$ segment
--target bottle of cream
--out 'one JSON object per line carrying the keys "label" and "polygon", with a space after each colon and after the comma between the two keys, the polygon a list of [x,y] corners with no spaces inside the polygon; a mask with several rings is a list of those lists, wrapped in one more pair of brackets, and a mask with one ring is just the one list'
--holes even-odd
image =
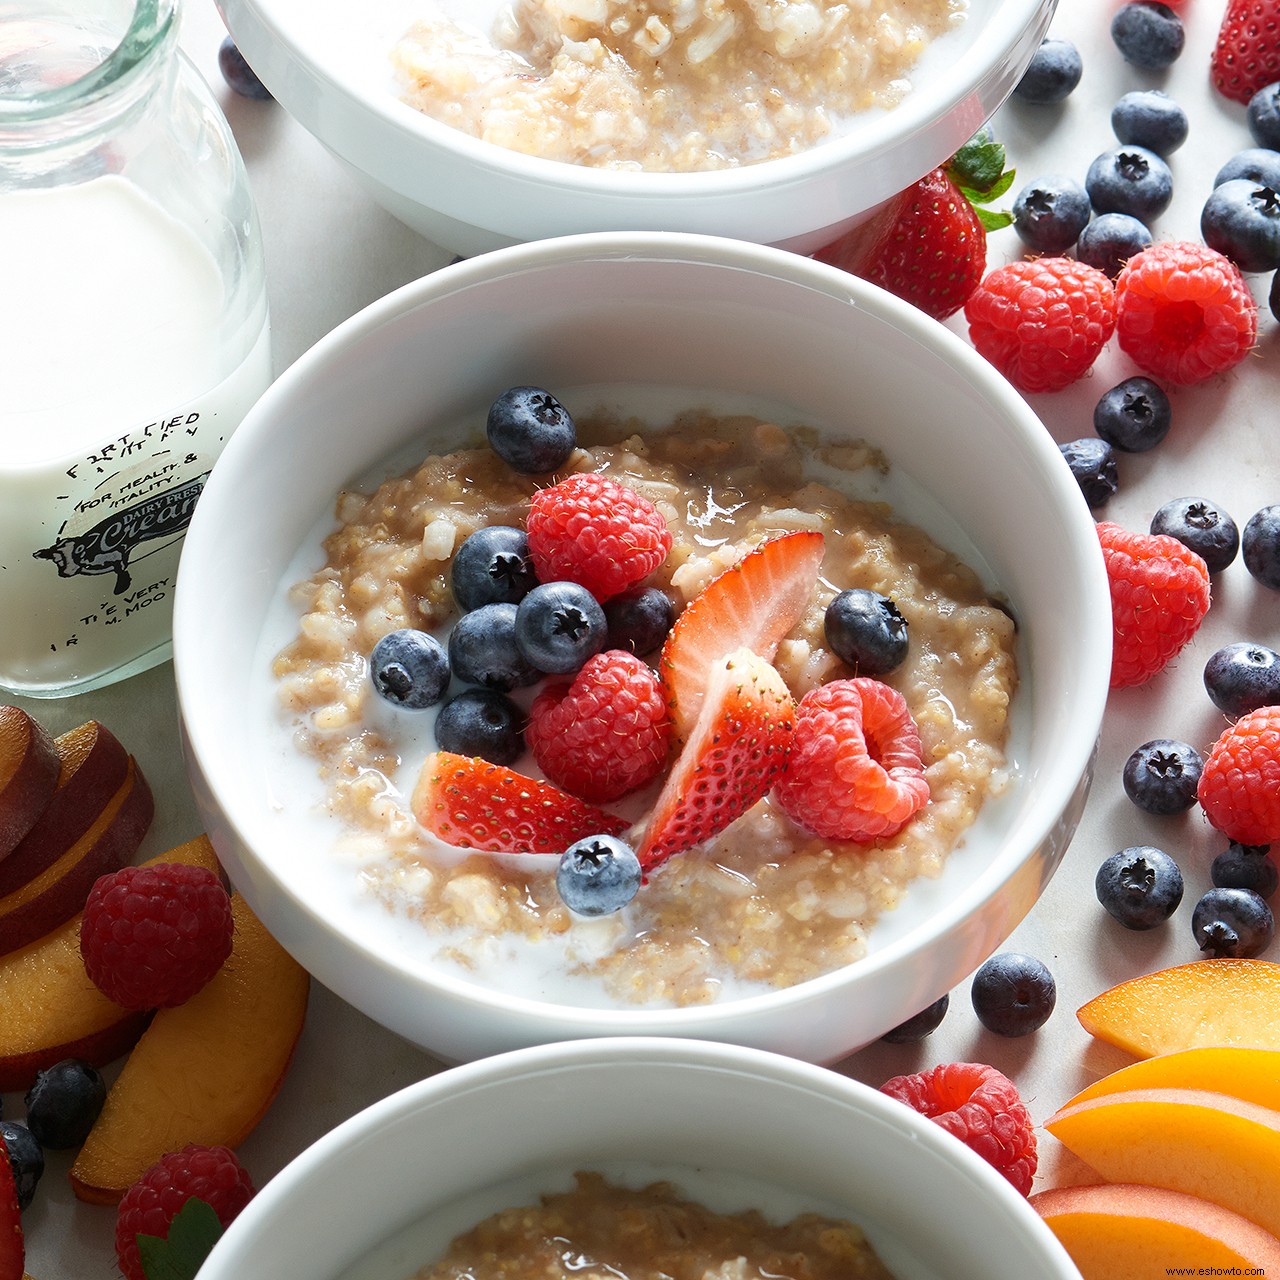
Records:
{"label": "bottle of cream", "polygon": [[0,410],[0,690],[28,696],[62,696],[117,680],[168,658],[172,602],[181,541],[202,487],[225,441],[271,379],[269,332],[259,229],[242,162],[224,117],[200,75],[177,49],[177,0],[16,0],[0,8]]}

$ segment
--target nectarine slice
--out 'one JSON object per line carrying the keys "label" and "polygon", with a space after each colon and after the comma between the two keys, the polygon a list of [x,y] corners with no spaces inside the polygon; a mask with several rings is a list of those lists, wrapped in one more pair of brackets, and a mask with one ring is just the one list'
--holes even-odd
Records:
{"label": "nectarine slice", "polygon": [[1144,1059],[1109,1074],[1077,1093],[1065,1106],[1116,1093],[1151,1088],[1194,1089],[1220,1093],[1280,1111],[1280,1050],[1231,1047],[1210,1047],[1184,1050]]}
{"label": "nectarine slice", "polygon": [[191,1143],[236,1147],[260,1121],[282,1083],[304,1022],[310,977],[270,935],[237,893],[232,898],[235,931],[232,954],[212,980],[186,1004],[160,1010],[133,1050],[109,1091],[106,1104],[69,1173],[78,1198],[95,1203],[116,1203],[132,1183],[161,1156]]}
{"label": "nectarine slice", "polygon": [[1280,1240],[1244,1217],[1217,1204],[1180,1192],[1135,1183],[1057,1188],[1034,1194],[1029,1200],[1065,1248],[1084,1280],[1144,1280],[1174,1274],[1280,1275]]}
{"label": "nectarine slice", "polygon": [[1280,1050],[1280,964],[1249,958],[1222,958],[1196,961],[1136,977],[1108,989],[1078,1009],[1077,1018],[1088,1033],[1142,1058],[1190,1048],[1229,1045]]}
{"label": "nectarine slice", "polygon": [[1280,1112],[1218,1093],[1183,1089],[1146,1089],[1102,1096],[1062,1108],[1045,1122],[1045,1128],[1108,1182],[1147,1184],[1196,1195],[1239,1213],[1275,1236],[1280,1230]]}
{"label": "nectarine slice", "polygon": [[59,772],[59,758],[53,740],[41,724],[24,711],[14,706],[2,706],[0,710],[0,859],[7,857],[33,826],[55,790]]}
{"label": "nectarine slice", "polygon": [[[129,1050],[145,1029],[151,1013],[128,1010],[105,997],[86,975],[79,947],[80,912],[74,917],[38,939],[0,958],[0,1069],[0,1092],[26,1091],[34,1081],[36,1073],[68,1057],[78,1057],[100,1068]],[[162,862],[181,862],[204,866],[217,873],[220,869],[210,841],[204,835],[150,860],[147,866]]]}

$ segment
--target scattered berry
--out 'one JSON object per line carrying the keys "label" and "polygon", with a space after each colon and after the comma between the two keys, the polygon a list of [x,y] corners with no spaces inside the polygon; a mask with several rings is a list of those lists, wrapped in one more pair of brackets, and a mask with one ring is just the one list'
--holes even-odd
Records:
{"label": "scattered berry", "polygon": [[595,836],[576,842],[562,855],[557,869],[556,884],[562,900],[569,909],[581,915],[595,917],[615,913],[631,901],[641,885],[642,873],[638,858],[630,846],[614,836]]}
{"label": "scattered berry", "polygon": [[1256,92],[1249,101],[1247,108],[1247,124],[1251,134],[1260,147],[1274,150],[1280,146],[1280,81],[1265,86]]}
{"label": "scattered berry", "polygon": [[1196,790],[1203,768],[1203,758],[1194,747],[1183,741],[1168,739],[1154,739],[1139,745],[1127,760],[1122,773],[1123,788],[1130,800],[1144,811],[1160,816],[1169,816],[1188,811],[1196,802]]}
{"label": "scattered berry", "polygon": [[1102,153],[1090,164],[1085,181],[1085,187],[1093,208],[1100,213],[1115,212],[1127,214],[1148,224],[1166,210],[1172,198],[1172,174],[1167,164],[1156,152],[1140,146],[1124,145]]}
{"label": "scattered berry", "polygon": [[888,674],[905,660],[909,646],[909,630],[907,621],[890,598],[869,589],[851,588],[837,594],[828,605],[824,617],[824,637],[831,651],[860,675],[878,677]]}
{"label": "scattered berry", "polygon": [[1115,299],[1111,283],[1104,273],[1068,257],[1050,257],[1012,262],[989,273],[964,307],[974,347],[1017,387],[1028,392],[1061,390],[1075,381],[1090,368],[1111,335],[1115,322]]}
{"label": "scattered berry", "polygon": [[1235,179],[1244,179],[1280,191],[1280,151],[1263,148],[1249,148],[1235,154],[1220,168],[1215,177],[1213,186]]}
{"label": "scattered berry", "polygon": [[1240,641],[1220,648],[1209,659],[1205,666],[1203,678],[1207,693],[1216,707],[1234,719],[1265,706],[1280,705],[1280,653],[1264,645]]}
{"label": "scattered berry", "polygon": [[1211,882],[1215,887],[1247,889],[1265,899],[1273,896],[1280,884],[1280,873],[1269,855],[1270,846],[1242,845],[1232,840],[1226,850],[1216,856],[1211,865]]}
{"label": "scattered berry", "polygon": [[18,1207],[24,1211],[32,1202],[36,1189],[45,1169],[45,1159],[43,1149],[28,1127],[16,1121],[0,1121],[0,1139],[4,1144],[15,1185]]}
{"label": "scattered berry", "polygon": [[522,474],[540,475],[555,471],[566,463],[576,447],[576,428],[571,416],[561,403],[547,391],[534,386],[519,386],[507,390],[493,402],[487,414],[486,433],[489,444],[496,454],[514,470]]}
{"label": "scattered berry", "polygon": [[990,1065],[974,1063],[946,1063],[923,1073],[894,1077],[881,1086],[881,1091],[911,1107],[957,1137],[1006,1177],[1021,1194],[1029,1194],[1038,1162],[1033,1122],[1012,1081]]}
{"label": "scattered berry", "polygon": [[421,710],[438,704],[443,698],[451,677],[450,659],[444,648],[433,635],[413,628],[404,628],[389,633],[380,639],[370,654],[369,665],[370,677],[378,694],[392,704],[410,710]]}
{"label": "scattered berry", "polygon": [[850,680],[833,680],[806,693],[796,709],[794,738],[785,767],[774,788],[774,796],[785,813],[801,828],[824,838],[864,842],[893,837],[928,802],[930,795],[918,729],[900,692],[867,676]]}
{"label": "scattered berry", "polygon": [[1270,589],[1280,590],[1280,505],[1270,505],[1254,513],[1246,523],[1242,534],[1241,545],[1242,557],[1247,570],[1254,579]]}
{"label": "scattered berry", "polygon": [[582,799],[596,803],[612,801],[641,788],[654,779],[666,764],[671,731],[663,686],[654,671],[639,658],[619,650],[608,650],[589,659],[570,684],[555,683],[542,690],[531,706],[526,739],[536,761],[551,782]]}
{"label": "scattered berry", "polygon": [[145,1171],[124,1195],[119,1204],[115,1238],[117,1261],[125,1280],[145,1280],[136,1239],[141,1234],[167,1239],[172,1220],[190,1198],[207,1202],[224,1228],[229,1226],[256,1193],[250,1178],[229,1148],[189,1144],[180,1151],[167,1154]]}
{"label": "scattered berry", "polygon": [[1110,118],[1113,131],[1121,144],[1140,146],[1166,158],[1184,144],[1189,134],[1189,121],[1184,109],[1167,94],[1159,90],[1134,90],[1122,96],[1113,107]]}
{"label": "scattered berry", "polygon": [[1260,845],[1280,842],[1280,706],[1261,707],[1247,713],[1225,729],[1209,752],[1199,786],[1199,800],[1209,822],[1229,839],[1244,844]]}
{"label": "scattered berry", "polygon": [[1101,522],[1097,527],[1109,581],[1113,619],[1113,652],[1110,685],[1115,689],[1144,683],[1162,670],[1193,636],[1210,605],[1209,571],[1199,556],[1171,537],[1129,532],[1112,522]]}
{"label": "scattered berry", "polygon": [[1015,198],[1013,206],[1013,224],[1019,236],[1029,249],[1042,254],[1060,254],[1074,245],[1091,216],[1091,205],[1085,189],[1073,178],[1055,174],[1046,176],[1024,186]]}
{"label": "scattered berry", "polygon": [[1250,958],[1261,954],[1271,942],[1274,932],[1274,918],[1271,909],[1261,896],[1249,889],[1214,887],[1205,892],[1194,908],[1192,920],[1193,935],[1199,948],[1213,958]]}
{"label": "scattered berry", "polygon": [[1078,260],[1101,271],[1113,280],[1129,259],[1153,243],[1152,234],[1145,224],[1130,215],[1118,213],[1104,213],[1095,217],[1083,230],[1077,242],[1076,255]]}
{"label": "scattered berry", "polygon": [[1150,532],[1174,537],[1202,558],[1211,574],[1221,572],[1235,559],[1239,546],[1239,531],[1233,519],[1216,504],[1203,498],[1185,497],[1168,501],[1156,511],[1151,521]]}
{"label": "scattered berry", "polygon": [[493,603],[518,603],[538,582],[530,559],[526,534],[520,527],[494,525],[480,528],[465,539],[454,555],[450,572],[451,589],[460,608],[465,612]]}
{"label": "scattered berry", "polygon": [[1127,929],[1141,931],[1152,929],[1168,920],[1181,901],[1184,888],[1182,875],[1176,863],[1168,854],[1153,846],[1143,845],[1124,849],[1108,857],[1100,866],[1095,879],[1095,891],[1099,902],[1113,918]]}
{"label": "scattered berry", "polygon": [[1255,273],[1275,270],[1280,264],[1280,194],[1268,187],[1258,185],[1246,179],[1233,179],[1213,188],[1202,209],[1200,223],[1202,236],[1208,246],[1230,258],[1242,271]]}
{"label": "scattered berry", "polygon": [[568,580],[584,586],[601,602],[638,584],[663,563],[672,545],[671,534],[662,515],[648,499],[601,473],[583,472],[534,493],[527,521],[529,547],[540,581]]}
{"label": "scattered berry", "polygon": [[524,656],[517,642],[515,630],[518,605],[496,602],[462,614],[449,634],[448,658],[453,674],[464,682],[504,692],[538,683],[542,675]]}
{"label": "scattered berry", "polygon": [[516,643],[524,659],[539,671],[549,674],[566,675],[575,672],[606,643],[607,627],[604,611],[591,592],[576,582],[545,582],[528,593],[517,607],[515,626]]}
{"label": "scattered berry", "polygon": [[1083,62],[1077,47],[1070,41],[1058,38],[1044,38],[1023,75],[1013,90],[1013,95],[1021,101],[1035,105],[1052,105],[1063,101],[1079,84],[1083,71]]}
{"label": "scattered berry", "polygon": [[607,626],[606,648],[621,650],[643,656],[657,651],[662,645],[675,622],[676,610],[671,598],[658,587],[634,589],[612,598],[603,605]]}
{"label": "scattered berry", "polygon": [[1121,349],[1149,374],[1174,385],[1192,385],[1233,367],[1252,349],[1256,336],[1256,305],[1237,267],[1225,256],[1201,244],[1183,241],[1158,244],[1132,257],[1116,279],[1116,331]]}
{"label": "scattered berry", "polygon": [[1228,0],[1210,60],[1210,73],[1213,86],[1227,98],[1246,104],[1255,92],[1280,78],[1280,3],[1276,0]]}
{"label": "scattered berry", "polygon": [[880,1038],[884,1043],[899,1044],[912,1044],[920,1042],[934,1032],[941,1024],[949,1008],[949,993],[944,995],[902,1023],[883,1034]]}
{"label": "scattered berry", "polygon": [[1059,449],[1073,474],[1088,505],[1094,508],[1102,505],[1118,491],[1118,472],[1114,451],[1109,443],[1098,438],[1087,437],[1060,444]]}
{"label": "scattered berry", "polygon": [[992,956],[975,973],[971,989],[972,1004],[978,1019],[988,1031],[1006,1037],[1019,1037],[1034,1032],[1047,1021],[1056,1003],[1056,985],[1051,973],[1041,961],[1028,955],[1014,952],[1003,952]]}
{"label": "scattered berry", "polygon": [[81,1059],[67,1058],[38,1073],[31,1088],[25,1096],[27,1127],[44,1150],[65,1150],[82,1145],[105,1103],[107,1090],[105,1081],[96,1068]]}
{"label": "scattered berry", "polygon": [[1185,45],[1185,32],[1182,21],[1172,9],[1157,0],[1130,0],[1113,15],[1110,29],[1113,42],[1127,62],[1145,70],[1165,70],[1179,58]]}
{"label": "scattered berry", "polygon": [[442,705],[434,726],[435,741],[441,750],[464,756],[476,756],[494,764],[507,765],[515,763],[524,750],[525,714],[510,698],[498,690],[468,688]]}
{"label": "scattered berry", "polygon": [[271,100],[273,96],[250,66],[232,38],[228,35],[220,44],[217,57],[219,69],[227,85],[240,96],[257,100]]}
{"label": "scattered berry", "polygon": [[1114,447],[1127,452],[1144,452],[1153,448],[1163,441],[1172,424],[1172,411],[1168,397],[1159,385],[1147,378],[1134,376],[1111,388],[1102,395],[1094,408],[1093,425],[1098,436]]}
{"label": "scattered berry", "polygon": [[89,979],[109,998],[129,1009],[164,1008],[184,1003],[211,979],[232,951],[233,927],[230,897],[217,876],[205,867],[168,863],[128,867],[100,877],[91,889],[83,913],[79,945]]}

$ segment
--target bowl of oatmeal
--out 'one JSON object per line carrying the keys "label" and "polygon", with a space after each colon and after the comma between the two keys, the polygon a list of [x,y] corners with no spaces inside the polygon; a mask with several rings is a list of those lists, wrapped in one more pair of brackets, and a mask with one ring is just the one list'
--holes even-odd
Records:
{"label": "bowl of oatmeal", "polygon": [[1020,78],[1053,16],[1054,0],[894,0],[851,5],[839,0],[427,0],[369,0],[356,11],[339,0],[224,0],[221,9],[241,50],[275,96],[390,212],[438,244],[464,256],[538,238],[602,230],[668,230],[724,235],[811,252],[946,159],[992,115]]}
{"label": "bowl of oatmeal", "polygon": [[[1021,1193],[963,1144],[904,1105],[837,1073],[767,1053],[727,1046],[641,1038],[539,1047],[444,1071],[377,1103],[322,1138],[263,1187],[226,1233],[201,1269],[202,1280],[238,1280],[247,1275],[305,1275],[315,1280],[515,1280],[567,1274],[647,1280],[668,1276],[729,1280],[784,1275],[836,1280],[1072,1280],[1078,1273]],[[359,1188],[359,1210],[352,1214],[352,1188]]]}
{"label": "bowl of oatmeal", "polygon": [[[232,878],[273,932],[325,984],[395,1031],[450,1061],[540,1042],[618,1034],[683,1035],[748,1044],[832,1062],[895,1025],[960,982],[1015,928],[1055,869],[1077,824],[1107,690],[1111,609],[1094,527],[1059,450],[1024,401],[956,336],[894,298],[838,271],[789,253],[705,236],[603,233],[502,250],[440,270],[382,300],[335,330],[277,381],[230,443],[200,502],[178,589],[175,667],[190,778],[210,835]],[[461,614],[450,584],[456,552],[478,529],[516,528],[529,520],[535,495],[588,476],[645,500],[670,542],[643,584],[678,616],[672,645],[625,659],[673,707],[658,771],[614,799],[564,778],[529,748],[505,764],[441,749],[438,707],[415,711],[388,702],[373,685],[373,650],[385,635],[425,633],[453,652],[453,631],[480,612]],[[741,685],[723,673],[740,662],[780,709],[769,732],[781,731],[793,705],[848,685],[858,674],[833,653],[824,633],[833,597],[854,587],[891,599],[910,624],[906,660],[859,688],[901,710],[917,739],[910,816],[893,829],[824,831],[797,817],[753,756],[723,799],[727,821],[697,830],[664,801],[692,764],[708,717]],[[554,477],[519,473],[486,442],[487,407],[508,387],[546,387],[574,411],[578,440]],[[568,907],[556,881],[563,846],[581,834],[619,833],[647,859],[646,881],[620,909],[593,916]],[[779,592],[707,613],[704,600],[800,548],[800,585],[771,641],[759,631]],[[715,636],[717,673],[679,686],[663,664],[677,652],[675,631]],[[509,686],[509,701],[530,724],[550,677]],[[447,695],[475,690],[459,659]]]}

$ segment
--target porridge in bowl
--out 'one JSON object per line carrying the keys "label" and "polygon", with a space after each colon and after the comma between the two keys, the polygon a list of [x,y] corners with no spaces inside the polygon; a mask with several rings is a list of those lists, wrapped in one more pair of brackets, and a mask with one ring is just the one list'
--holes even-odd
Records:
{"label": "porridge in bowl", "polygon": [[499,146],[552,160],[597,167],[675,172],[719,169],[795,154],[839,133],[843,123],[860,111],[891,107],[910,91],[911,70],[927,44],[963,19],[965,0],[905,0],[853,3],[844,0],[517,0],[503,9],[490,34],[455,20],[438,4],[426,12],[392,51],[406,102],[435,119]]}
{"label": "porridge in bowl", "polygon": [[[973,570],[883,503],[850,497],[840,481],[885,469],[885,459],[866,445],[828,443],[810,429],[697,409],[664,428],[607,415],[577,424],[576,444],[554,475],[521,474],[486,447],[436,455],[368,492],[343,494],[323,538],[323,566],[288,589],[291,639],[271,665],[282,731],[311,763],[367,896],[422,931],[439,958],[488,983],[578,1003],[689,1005],[790,986],[856,961],[867,951],[868,932],[917,879],[937,877],[986,800],[1007,782],[1006,740],[1017,683],[1013,621]],[[562,788],[581,752],[576,729],[544,714],[553,732],[536,734],[545,706],[563,709],[586,671],[618,650],[606,647],[576,673],[521,680],[503,694],[529,724],[521,754],[508,767],[437,750],[437,710],[411,711],[387,704],[370,679],[370,656],[381,638],[407,628],[448,638],[461,629],[450,577],[458,550],[477,529],[525,527],[533,505],[581,476],[616,482],[654,514],[669,545],[640,585],[669,599],[676,627],[645,654],[615,660],[660,690],[661,748],[651,768],[601,797],[594,774]],[[824,833],[782,794],[790,736],[774,761],[743,736],[742,664],[767,693],[768,733],[797,733],[795,704],[856,685],[863,708],[893,705],[917,763],[904,773],[910,803],[894,818],[849,835]],[[621,834],[639,850],[646,879],[622,908],[591,916],[568,909],[557,888],[558,856],[569,842],[605,832]],[[907,622],[906,657],[879,679],[858,675],[827,643],[826,615],[833,598],[855,587],[886,597]],[[811,559],[803,587],[771,640],[761,634],[762,596],[747,607],[735,592],[758,566],[777,569],[777,549],[797,546]],[[740,816],[676,785],[726,746],[745,745],[727,800],[742,800]],[[716,679],[679,676],[692,636],[716,648]],[[563,824],[543,841],[513,820],[531,807]],[[704,728],[726,705],[733,709],[732,732]],[[648,730],[636,719],[620,732],[628,750]],[[619,717],[630,689],[604,697],[608,716]],[[536,970],[549,985],[521,988]],[[808,764],[792,789],[810,784]]]}

